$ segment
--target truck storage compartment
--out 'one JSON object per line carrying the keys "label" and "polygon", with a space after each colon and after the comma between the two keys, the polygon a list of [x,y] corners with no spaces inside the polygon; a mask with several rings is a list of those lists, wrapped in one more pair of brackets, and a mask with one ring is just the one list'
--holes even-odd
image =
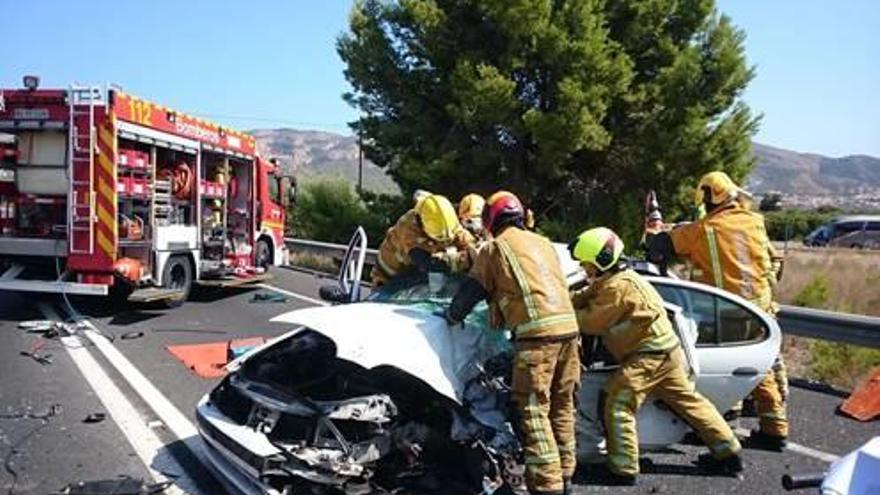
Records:
{"label": "truck storage compartment", "polygon": [[15,174],[16,188],[20,194],[40,195],[51,195],[66,196],[68,189],[69,181],[67,171],[67,137],[63,132],[47,130],[27,131],[18,133],[18,155]]}

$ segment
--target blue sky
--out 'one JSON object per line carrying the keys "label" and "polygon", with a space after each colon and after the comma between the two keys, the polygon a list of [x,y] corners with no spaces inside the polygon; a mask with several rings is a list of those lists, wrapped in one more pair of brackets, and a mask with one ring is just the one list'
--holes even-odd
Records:
{"label": "blue sky", "polygon": [[[40,74],[44,86],[61,86],[73,82],[115,82],[138,96],[240,128],[275,127],[317,128],[347,133],[346,123],[357,114],[340,99],[347,87],[334,45],[337,35],[345,29],[350,0],[205,1],[201,0],[105,1],[34,1],[4,0],[4,28],[0,37],[0,87],[18,86],[23,73]],[[765,117],[757,140],[766,144],[836,156],[860,153],[880,155],[880,3],[872,0],[719,0],[719,8],[746,30],[748,62],[757,65],[757,77],[745,95],[747,102]]]}

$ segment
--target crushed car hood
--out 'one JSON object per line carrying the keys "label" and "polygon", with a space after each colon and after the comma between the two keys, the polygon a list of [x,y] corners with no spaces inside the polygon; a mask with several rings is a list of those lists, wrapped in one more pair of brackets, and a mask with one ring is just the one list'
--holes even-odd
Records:
{"label": "crushed car hood", "polygon": [[322,334],[334,341],[337,347],[337,357],[356,363],[368,369],[380,366],[392,366],[419,378],[439,393],[461,404],[465,383],[479,372],[479,365],[488,359],[508,349],[510,345],[505,332],[482,330],[479,322],[467,320],[463,326],[450,327],[443,318],[433,313],[443,308],[440,304],[425,303],[402,305],[384,303],[365,302],[331,307],[315,307],[293,311],[275,317],[271,321],[303,326]]}

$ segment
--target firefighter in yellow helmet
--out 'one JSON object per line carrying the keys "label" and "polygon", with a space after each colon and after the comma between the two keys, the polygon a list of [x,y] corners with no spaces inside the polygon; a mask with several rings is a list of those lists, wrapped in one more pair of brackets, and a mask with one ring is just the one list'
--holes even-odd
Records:
{"label": "firefighter in yellow helmet", "polygon": [[458,217],[461,225],[473,235],[477,239],[485,239],[486,233],[482,223],[482,212],[485,204],[485,200],[481,195],[471,193],[463,197],[459,203],[458,208]]}
{"label": "firefighter in yellow helmet", "polygon": [[[705,209],[706,215],[698,221],[682,225],[653,236],[648,241],[649,258],[663,260],[676,256],[690,261],[693,266],[693,279],[726,290],[749,300],[771,315],[776,313],[777,307],[773,300],[773,290],[781,273],[782,259],[769,241],[762,216],[750,209],[750,196],[733,182],[727,174],[717,171],[703,175],[695,191],[695,206]],[[746,444],[755,447],[780,450],[785,446],[789,428],[786,412],[787,379],[781,356],[752,393],[759,418],[759,431],[753,431]]]}
{"label": "firefighter in yellow helmet", "polygon": [[490,307],[490,323],[495,328],[507,328],[513,332],[516,350],[513,367],[512,399],[520,413],[526,468],[526,483],[531,494],[561,494],[570,492],[571,479],[576,466],[575,425],[575,397],[580,378],[579,343],[577,324],[568,293],[567,284],[553,246],[547,239],[524,229],[525,211],[518,198],[509,192],[500,191],[490,197],[483,211],[483,224],[494,237],[479,251],[473,267],[446,312],[450,324],[460,323],[480,300],[487,299]]}
{"label": "firefighter in yellow helmet", "polygon": [[609,482],[613,484],[634,485],[639,471],[636,414],[648,395],[660,399],[693,428],[708,447],[712,455],[700,456],[700,464],[710,471],[725,474],[741,472],[740,443],[715,406],[696,391],[694,383],[688,379],[683,352],[664,307],[662,299],[652,285],[630,268],[622,256],[624,244],[612,230],[602,227],[585,231],[569,245],[573,259],[580,261],[591,282],[590,286],[574,293],[572,298],[581,334],[601,336],[605,347],[621,365],[605,386],[604,419],[608,452],[607,461]]}
{"label": "firefighter in yellow helmet", "polygon": [[425,193],[422,197],[418,198],[414,207],[406,213],[388,230],[377,255],[377,266],[373,268],[372,277],[374,285],[380,286],[396,276],[415,270],[426,272],[436,265],[453,272],[459,272],[467,270],[474,255],[475,240],[459,223],[455,209],[446,197],[429,193]]}

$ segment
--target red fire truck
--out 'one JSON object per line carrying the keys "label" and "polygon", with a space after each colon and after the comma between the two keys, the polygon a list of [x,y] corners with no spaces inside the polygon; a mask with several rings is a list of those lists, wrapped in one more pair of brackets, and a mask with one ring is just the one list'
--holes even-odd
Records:
{"label": "red fire truck", "polygon": [[212,285],[238,285],[264,279],[269,266],[281,263],[286,206],[296,193],[293,178],[282,175],[280,167],[258,155],[253,137],[129,95],[117,89],[75,86],[64,89],[40,89],[38,78],[26,75],[23,89],[0,89],[0,289],[73,294],[102,295],[119,290],[135,301],[161,300],[172,307],[185,301],[193,283]]}

